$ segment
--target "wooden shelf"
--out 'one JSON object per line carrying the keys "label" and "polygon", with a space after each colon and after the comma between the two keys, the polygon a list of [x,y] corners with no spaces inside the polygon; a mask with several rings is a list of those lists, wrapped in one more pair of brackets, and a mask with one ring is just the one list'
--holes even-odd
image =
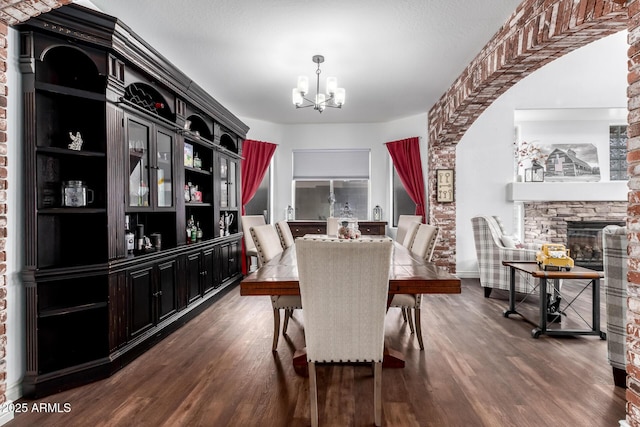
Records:
{"label": "wooden shelf", "polygon": [[79,97],[92,100],[106,102],[106,95],[104,94],[80,89],[72,88],[44,82],[35,82],[35,88],[38,90],[56,94],[58,94]]}
{"label": "wooden shelf", "polygon": [[106,308],[108,305],[106,301],[104,302],[89,303],[71,307],[64,307],[60,308],[48,309],[40,311],[39,318],[44,318],[57,316],[80,312],[102,308]]}
{"label": "wooden shelf", "polygon": [[68,156],[91,157],[106,157],[106,154],[102,152],[89,151],[79,150],[72,150],[67,148],[51,147],[41,147],[36,147],[36,153],[40,154],[44,154],[62,156]]}
{"label": "wooden shelf", "polygon": [[186,166],[184,167],[185,171],[187,171],[204,175],[208,175],[208,176],[212,175],[212,172],[206,170],[194,168]]}
{"label": "wooden shelf", "polygon": [[65,215],[68,214],[103,214],[107,212],[105,208],[78,207],[60,207],[58,208],[47,208],[39,209],[38,212],[40,214],[52,215],[61,214]]}

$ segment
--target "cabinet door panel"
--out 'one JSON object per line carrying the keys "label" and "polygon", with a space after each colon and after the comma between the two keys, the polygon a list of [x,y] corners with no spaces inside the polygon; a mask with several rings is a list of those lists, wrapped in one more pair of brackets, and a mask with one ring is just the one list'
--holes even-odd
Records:
{"label": "cabinet door panel", "polygon": [[202,269],[204,273],[203,278],[203,289],[204,293],[205,293],[219,286],[220,284],[217,276],[217,272],[215,268],[215,259],[214,248],[210,248],[203,251],[202,256]]}
{"label": "cabinet door panel", "polygon": [[230,277],[234,276],[240,272],[241,266],[241,253],[240,246],[238,242],[231,242],[229,246],[229,256],[228,260],[229,264],[229,275]]}
{"label": "cabinet door panel", "polygon": [[158,289],[157,296],[159,316],[160,321],[177,311],[177,294],[176,290],[177,286],[177,264],[175,259],[158,265]]}
{"label": "cabinet door panel", "polygon": [[200,251],[195,253],[189,254],[187,256],[187,284],[188,296],[187,300],[190,302],[196,299],[200,296],[200,279],[202,275],[199,273],[201,272],[200,265]]}
{"label": "cabinet door panel", "polygon": [[130,272],[129,277],[130,306],[129,313],[129,337],[132,338],[148,329],[154,325],[153,288],[153,276],[152,278],[153,267],[150,266],[143,269]]}

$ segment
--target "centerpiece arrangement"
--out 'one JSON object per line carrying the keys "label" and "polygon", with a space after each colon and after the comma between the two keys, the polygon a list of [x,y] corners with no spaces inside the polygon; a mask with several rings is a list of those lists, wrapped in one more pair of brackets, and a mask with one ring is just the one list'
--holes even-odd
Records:
{"label": "centerpiece arrangement", "polygon": [[341,225],[338,229],[338,239],[357,239],[361,237],[361,233],[359,229],[357,224],[357,220],[353,219],[346,220],[342,220]]}

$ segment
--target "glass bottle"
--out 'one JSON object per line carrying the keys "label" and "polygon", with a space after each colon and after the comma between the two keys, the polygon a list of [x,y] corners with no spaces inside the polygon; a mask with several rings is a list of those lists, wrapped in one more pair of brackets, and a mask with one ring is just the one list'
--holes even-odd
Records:
{"label": "glass bottle", "polygon": [[195,224],[194,219],[192,214],[189,219],[187,221],[186,229],[187,239],[187,243],[191,243],[195,240],[192,237],[193,234],[192,231],[194,228]]}
{"label": "glass bottle", "polygon": [[198,220],[196,227],[196,238],[198,242],[203,240],[203,233],[201,228],[200,227],[199,222]]}
{"label": "glass bottle", "polygon": [[378,205],[377,204],[373,210],[373,220],[376,221],[381,221],[382,219],[382,208]]}
{"label": "glass bottle", "polygon": [[194,225],[191,229],[191,239],[192,243],[198,242],[197,241],[197,230],[195,226]]}

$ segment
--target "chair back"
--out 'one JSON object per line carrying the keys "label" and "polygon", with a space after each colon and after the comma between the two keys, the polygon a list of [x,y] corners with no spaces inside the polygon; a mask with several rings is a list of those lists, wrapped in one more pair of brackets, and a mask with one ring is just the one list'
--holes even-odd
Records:
{"label": "chair back", "polygon": [[250,232],[255,243],[258,256],[262,265],[266,264],[266,263],[283,252],[279,237],[274,227],[270,224],[265,224],[251,227]]}
{"label": "chair back", "polygon": [[266,223],[263,215],[245,215],[241,217],[241,222],[244,235],[243,237],[245,245],[245,249],[248,251],[255,250],[256,246],[251,235],[250,230],[251,227],[259,225],[263,225]]}
{"label": "chair back", "polygon": [[398,221],[396,240],[398,243],[403,244],[408,229],[410,225],[414,222],[422,223],[422,216],[418,215],[400,215]]}
{"label": "chair back", "polygon": [[437,238],[439,234],[439,227],[427,224],[420,224],[417,231],[411,248],[411,252],[427,261],[431,261]]}
{"label": "chair back", "polygon": [[279,236],[282,248],[285,249],[293,245],[295,241],[290,228],[286,220],[282,220],[275,224],[276,230]]}
{"label": "chair back", "polygon": [[608,360],[611,365],[622,370],[626,370],[626,355],[625,344],[627,336],[626,330],[627,288],[628,257],[627,252],[628,243],[626,227],[621,227],[613,225],[608,225],[603,230],[603,261],[606,307],[606,313]]}
{"label": "chair back", "polygon": [[384,323],[387,306],[388,284],[393,242],[389,239],[364,239],[348,240],[300,238],[295,241],[305,329],[308,362],[382,362],[384,338]]}
{"label": "chair back", "polygon": [[416,221],[413,221],[409,226],[402,244],[405,248],[410,249],[413,244],[415,237],[417,231],[420,225],[420,223]]}
{"label": "chair back", "polygon": [[337,236],[339,227],[339,222],[338,218],[334,217],[328,217],[327,220],[327,235],[333,237]]}

